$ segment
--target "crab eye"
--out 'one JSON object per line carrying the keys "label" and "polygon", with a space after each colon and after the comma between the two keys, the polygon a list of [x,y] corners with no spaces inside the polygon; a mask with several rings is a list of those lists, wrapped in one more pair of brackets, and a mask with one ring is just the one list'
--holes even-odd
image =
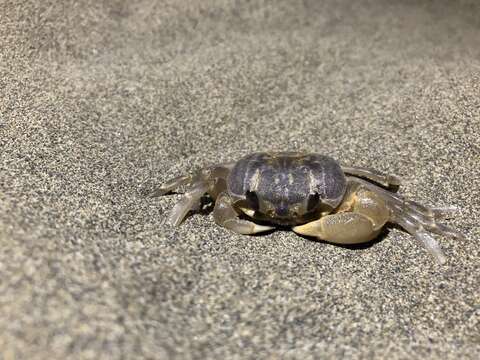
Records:
{"label": "crab eye", "polygon": [[317,193],[313,194],[311,194],[308,196],[307,203],[307,211],[311,211],[315,209],[318,205],[320,200],[319,194]]}
{"label": "crab eye", "polygon": [[252,191],[247,191],[245,195],[246,195],[246,198],[249,204],[253,210],[258,211],[259,209],[259,202],[258,197],[256,193]]}

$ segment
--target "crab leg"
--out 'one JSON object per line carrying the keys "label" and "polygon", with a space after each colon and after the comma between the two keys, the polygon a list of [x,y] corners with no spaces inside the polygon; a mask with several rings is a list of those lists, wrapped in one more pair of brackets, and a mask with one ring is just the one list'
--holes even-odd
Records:
{"label": "crab leg", "polygon": [[446,260],[445,256],[440,246],[436,240],[427,232],[420,226],[417,225],[413,222],[411,222],[404,218],[399,217],[394,220],[401,226],[423,244],[426,249],[435,257],[440,264],[445,264]]}
{"label": "crab leg", "polygon": [[397,186],[401,185],[401,179],[395,175],[389,174],[384,173],[370,168],[354,167],[350,167],[342,166],[342,170],[347,174],[365,178],[380,184],[386,187]]}
{"label": "crab leg", "polygon": [[179,202],[172,209],[168,220],[172,225],[177,226],[181,223],[190,210],[199,210],[201,206],[201,199],[205,194],[209,194],[214,201],[226,187],[226,180],[233,163],[226,163],[201,169],[192,175],[182,175],[169,180],[150,194],[150,197],[162,196],[170,192],[183,185],[190,185],[186,192]]}
{"label": "crab leg", "polygon": [[457,231],[443,224],[437,222],[438,219],[444,218],[453,211],[453,207],[439,208],[431,208],[420,204],[414,201],[408,200],[398,194],[392,193],[375,185],[361,179],[349,177],[349,180],[355,182],[377,194],[384,200],[391,212],[391,216],[390,221],[398,224],[411,234],[418,240],[421,241],[428,251],[435,256],[440,263],[445,263],[445,257],[440,247],[436,241],[427,231],[446,236],[451,236],[460,239],[465,239],[464,235]]}
{"label": "crab leg", "polygon": [[181,223],[189,211],[198,207],[201,197],[207,192],[209,188],[209,184],[204,181],[199,181],[194,183],[190,189],[185,193],[183,197],[174,207],[171,211],[169,218],[169,221],[172,225],[177,226]]}
{"label": "crab leg", "polygon": [[436,221],[450,216],[457,210],[456,207],[451,206],[447,207],[429,207],[414,201],[406,199],[402,196],[384,189],[364,180],[352,177],[349,177],[349,180],[357,183],[381,196],[390,206],[397,213],[403,213],[411,217],[425,225],[432,224],[440,225]]}
{"label": "crab leg", "polygon": [[409,212],[392,202],[390,205],[393,211],[393,220],[398,219],[402,219],[410,223],[414,224],[418,227],[422,227],[433,233],[449,236],[460,239],[464,239],[464,235],[450,227],[446,225],[440,223],[435,220],[439,220],[439,217],[432,216],[428,218],[419,215],[413,212]]}
{"label": "crab leg", "polygon": [[153,191],[150,195],[150,197],[155,197],[164,195],[170,192],[183,185],[187,184],[192,181],[192,177],[189,175],[181,175],[169,180],[165,183],[159,188]]}
{"label": "crab leg", "polygon": [[247,220],[240,219],[238,214],[234,209],[231,198],[224,191],[217,198],[213,212],[214,219],[217,224],[237,233],[242,234],[253,234],[274,229],[274,227],[261,225],[255,223]]}
{"label": "crab leg", "polygon": [[447,218],[453,214],[458,211],[458,208],[454,206],[444,207],[428,207],[417,202],[412,200],[404,199],[404,203],[410,207],[426,215],[431,218],[438,219],[443,219]]}

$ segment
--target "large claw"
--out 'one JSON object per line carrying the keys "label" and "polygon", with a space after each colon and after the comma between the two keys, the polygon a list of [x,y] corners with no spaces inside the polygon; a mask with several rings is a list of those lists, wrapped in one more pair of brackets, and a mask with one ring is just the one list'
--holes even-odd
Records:
{"label": "large claw", "polygon": [[303,235],[312,236],[329,242],[343,244],[352,244],[361,243],[369,241],[378,235],[379,230],[375,230],[372,221],[362,214],[350,212],[344,212],[325,216],[318,220],[299,226],[293,227],[293,231]]}

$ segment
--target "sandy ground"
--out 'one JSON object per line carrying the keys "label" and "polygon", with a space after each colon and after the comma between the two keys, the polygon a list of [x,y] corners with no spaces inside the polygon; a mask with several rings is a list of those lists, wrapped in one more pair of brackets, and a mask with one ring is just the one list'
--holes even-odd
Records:
{"label": "sandy ground", "polygon": [[[198,1],[96,1],[1,1],[0,13],[0,359],[100,359],[263,359],[358,358],[419,359],[480,359],[479,203],[480,191],[480,7],[473,2],[307,1]],[[449,262],[441,267],[411,236],[397,228],[389,228],[378,241],[354,250],[309,240],[284,230],[257,237],[239,236],[215,225],[211,214],[192,215],[177,229],[163,223],[179,195],[150,199],[143,194],[170,177],[212,163],[235,159],[252,151],[299,149],[329,154],[345,164],[371,166],[404,177],[402,193],[428,204],[459,206],[458,216],[448,222],[469,237],[465,242],[438,236]]]}

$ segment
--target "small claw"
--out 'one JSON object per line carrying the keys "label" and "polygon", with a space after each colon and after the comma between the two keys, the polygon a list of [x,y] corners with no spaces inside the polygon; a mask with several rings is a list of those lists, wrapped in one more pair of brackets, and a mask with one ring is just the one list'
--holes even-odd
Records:
{"label": "small claw", "polygon": [[269,231],[275,229],[275,227],[263,225],[255,224],[253,227],[253,233],[257,233]]}
{"label": "small claw", "polygon": [[253,217],[255,213],[255,211],[251,209],[244,208],[240,208],[241,211],[247,215],[251,217]]}
{"label": "small claw", "polygon": [[230,219],[221,224],[226,228],[240,234],[249,235],[269,231],[275,229],[274,227],[270,226],[261,225],[254,223],[250,221],[238,219]]}

